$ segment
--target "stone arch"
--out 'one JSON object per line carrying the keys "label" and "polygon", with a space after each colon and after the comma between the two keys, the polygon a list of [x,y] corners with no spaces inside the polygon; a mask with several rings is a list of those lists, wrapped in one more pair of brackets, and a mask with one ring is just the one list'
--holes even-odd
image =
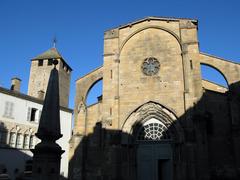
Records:
{"label": "stone arch", "polygon": [[[88,94],[88,93],[93,86],[99,81],[103,79],[103,72],[102,67],[100,67],[90,73],[89,73],[83,77],[78,79],[76,83],[77,84],[76,95],[76,103],[74,103],[78,106],[80,103],[84,103],[82,104],[86,105],[86,98]],[[75,108],[77,108],[76,106]]]}
{"label": "stone arch", "polygon": [[182,50],[181,40],[180,39],[177,34],[170,30],[164,27],[155,25],[150,25],[145,27],[144,27],[137,30],[132,33],[124,40],[120,46],[119,50],[119,54],[120,54],[125,44],[135,35],[144,30],[152,28],[155,29],[159,29],[164,31],[170,34],[176,39],[180,46],[181,50]]}
{"label": "stone arch", "polygon": [[101,79],[97,79],[94,83],[93,81],[93,85],[92,83],[88,90],[85,97],[85,104],[88,105],[87,102],[88,97],[89,93],[97,83],[103,80],[103,78],[99,78]]}
{"label": "stone arch", "polygon": [[[174,141],[177,142],[181,142],[185,139],[184,138],[183,130],[177,119],[178,119],[177,116],[168,109],[160,104],[152,101],[151,101],[142,105],[130,114],[122,126],[121,130],[125,133],[130,134],[133,138],[137,135],[134,133],[138,132],[135,130],[137,129],[143,125],[144,123],[152,118],[157,119],[163,123],[168,129],[169,133],[171,134]],[[123,138],[124,143],[128,143],[129,139]]]}
{"label": "stone arch", "polygon": [[240,75],[240,67],[238,63],[236,63],[219,58],[209,55],[201,53],[199,57],[200,57],[199,60],[200,64],[203,64],[211,67],[215,69],[222,74],[228,84],[228,86],[235,83],[239,81]]}
{"label": "stone arch", "polygon": [[229,83],[224,73],[214,65],[206,62],[200,62],[200,65],[204,65],[212,68],[221,74],[225,80],[229,88]]}

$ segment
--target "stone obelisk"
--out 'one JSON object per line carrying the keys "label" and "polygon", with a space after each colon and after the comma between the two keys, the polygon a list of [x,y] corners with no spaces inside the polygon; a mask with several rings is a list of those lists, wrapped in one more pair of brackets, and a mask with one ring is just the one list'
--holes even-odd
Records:
{"label": "stone obelisk", "polygon": [[56,68],[58,61],[54,59],[53,63],[54,67],[51,71],[43,107],[39,125],[36,135],[41,141],[40,143],[35,146],[35,149],[32,149],[33,155],[33,180],[59,180],[60,172],[60,167],[61,155],[64,151],[61,148],[55,141],[62,137],[60,126],[60,117],[59,94],[59,83],[58,72]]}

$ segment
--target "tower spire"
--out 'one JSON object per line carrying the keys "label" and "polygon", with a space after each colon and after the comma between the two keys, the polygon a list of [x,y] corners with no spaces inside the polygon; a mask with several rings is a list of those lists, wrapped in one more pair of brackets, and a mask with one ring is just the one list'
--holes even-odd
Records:
{"label": "tower spire", "polygon": [[56,36],[54,36],[53,41],[53,48],[56,48],[57,39]]}

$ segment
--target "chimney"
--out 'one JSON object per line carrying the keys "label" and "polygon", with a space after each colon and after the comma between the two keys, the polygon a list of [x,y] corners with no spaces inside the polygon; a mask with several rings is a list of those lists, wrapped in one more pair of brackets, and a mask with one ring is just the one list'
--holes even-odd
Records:
{"label": "chimney", "polygon": [[11,79],[11,88],[10,89],[14,91],[20,92],[21,79],[20,79],[16,77],[15,77]]}
{"label": "chimney", "polygon": [[46,93],[42,90],[39,90],[38,93],[38,98],[42,100],[44,99],[44,94]]}

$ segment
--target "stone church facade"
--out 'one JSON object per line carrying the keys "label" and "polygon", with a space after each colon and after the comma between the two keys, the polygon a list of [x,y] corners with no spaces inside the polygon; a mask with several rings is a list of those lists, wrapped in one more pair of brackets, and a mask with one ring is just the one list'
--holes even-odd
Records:
{"label": "stone church facade", "polygon": [[[240,64],[205,54],[199,51],[198,30],[198,21],[193,19],[184,19],[149,17],[138,21],[106,31],[104,35],[104,62],[102,66],[80,78],[76,82],[76,92],[74,114],[74,127],[73,134],[70,144],[70,179],[97,180],[161,180],[233,179],[239,179],[240,173],[240,99],[239,94]],[[206,65],[214,68],[222,74],[228,83],[228,89],[211,82],[202,80],[201,73],[201,65]],[[91,87],[99,80],[103,80],[103,93],[97,104],[86,106],[86,98]]]}

